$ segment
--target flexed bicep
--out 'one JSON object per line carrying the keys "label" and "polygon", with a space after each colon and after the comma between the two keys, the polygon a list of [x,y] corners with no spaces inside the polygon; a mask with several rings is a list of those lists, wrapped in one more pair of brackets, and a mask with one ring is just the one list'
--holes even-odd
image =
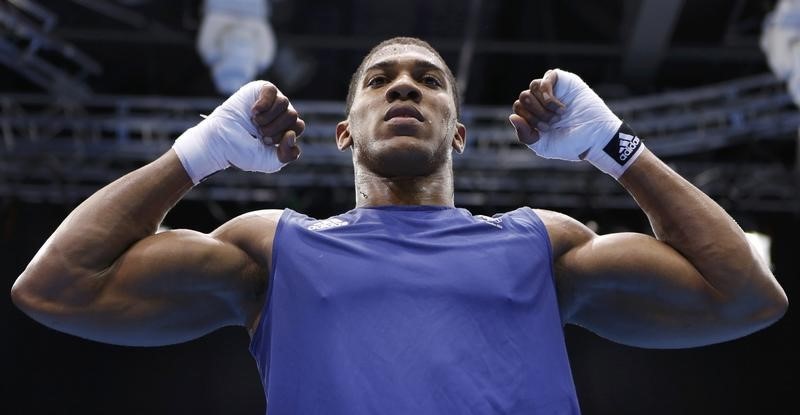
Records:
{"label": "flexed bicep", "polygon": [[608,339],[628,345],[651,348],[680,348],[701,346],[734,339],[758,330],[769,324],[769,316],[754,308],[751,312],[715,289],[687,259],[672,247],[647,235],[631,233],[619,233],[596,237],[564,254],[556,263],[559,289],[563,291],[562,298],[569,303],[564,322],[580,325]]}
{"label": "flexed bicep", "polygon": [[177,343],[195,338],[221,327],[246,324],[246,297],[257,297],[259,278],[264,272],[261,266],[238,247],[205,234],[187,230],[176,230],[161,233],[142,239],[132,246],[107,269],[82,281],[62,288],[52,287],[48,292],[40,291],[38,296],[26,298],[21,308],[33,318],[52,328],[82,337],[108,343],[130,345],[157,345]]}
{"label": "flexed bicep", "polygon": [[699,346],[732,339],[756,330],[767,324],[756,309],[751,313],[721,293],[679,252],[669,245],[651,236],[634,233],[620,233],[598,235],[576,220],[556,212],[536,210],[547,226],[553,250],[557,289],[563,322],[579,325],[613,341],[634,346],[656,348],[673,348]]}

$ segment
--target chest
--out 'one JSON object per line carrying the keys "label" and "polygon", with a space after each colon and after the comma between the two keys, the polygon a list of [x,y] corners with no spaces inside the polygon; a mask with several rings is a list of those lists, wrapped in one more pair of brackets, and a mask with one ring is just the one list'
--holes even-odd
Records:
{"label": "chest", "polygon": [[439,229],[375,228],[370,227],[320,231],[302,229],[285,237],[296,238],[292,245],[299,248],[276,259],[276,272],[287,293],[304,301],[330,304],[343,303],[347,304],[401,301],[405,298],[413,298],[418,303],[426,301],[437,302],[455,300],[470,304],[489,303],[525,304],[533,302],[541,292],[552,288],[552,276],[549,250],[545,242],[532,235],[484,225],[472,226],[467,225],[456,228]]}

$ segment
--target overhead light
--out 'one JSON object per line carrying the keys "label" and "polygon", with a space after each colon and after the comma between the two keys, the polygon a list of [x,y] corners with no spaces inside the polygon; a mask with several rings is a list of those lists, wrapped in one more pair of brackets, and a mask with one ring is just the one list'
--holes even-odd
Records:
{"label": "overhead light", "polygon": [[244,84],[255,79],[258,73],[265,70],[272,64],[277,48],[276,39],[272,28],[268,21],[269,5],[266,0],[206,0],[204,4],[204,13],[197,39],[197,50],[211,70],[212,78],[218,91],[223,94],[231,94]]}
{"label": "overhead light", "polygon": [[800,107],[800,0],[781,0],[773,11],[765,18],[761,40],[761,48],[765,52],[769,66],[775,75],[782,80],[787,81],[790,93],[795,103]]}
{"label": "overhead light", "polygon": [[771,253],[770,255],[771,247],[771,238],[767,235],[756,232],[745,232],[745,235],[750,245],[761,257],[768,264],[770,268],[772,268]]}

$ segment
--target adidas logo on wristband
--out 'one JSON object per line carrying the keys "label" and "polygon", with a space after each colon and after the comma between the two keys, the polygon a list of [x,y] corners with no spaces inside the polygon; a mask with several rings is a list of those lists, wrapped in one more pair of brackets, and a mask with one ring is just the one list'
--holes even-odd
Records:
{"label": "adidas logo on wristband", "polygon": [[621,166],[624,166],[633,154],[635,154],[642,144],[641,140],[629,126],[623,122],[619,129],[612,139],[607,144],[602,150]]}

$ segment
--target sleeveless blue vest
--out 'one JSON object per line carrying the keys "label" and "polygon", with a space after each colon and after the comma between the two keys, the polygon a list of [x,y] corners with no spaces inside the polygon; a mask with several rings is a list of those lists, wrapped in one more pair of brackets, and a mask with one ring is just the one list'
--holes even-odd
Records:
{"label": "sleeveless blue vest", "polygon": [[280,218],[274,241],[272,267],[265,306],[249,347],[258,365],[267,399],[267,414],[294,414],[358,415],[363,414],[579,414],[579,409],[565,345],[553,277],[552,256],[546,229],[537,215],[526,207],[495,217],[474,216],[465,209],[425,206],[391,206],[357,209],[320,221],[287,209]]}

